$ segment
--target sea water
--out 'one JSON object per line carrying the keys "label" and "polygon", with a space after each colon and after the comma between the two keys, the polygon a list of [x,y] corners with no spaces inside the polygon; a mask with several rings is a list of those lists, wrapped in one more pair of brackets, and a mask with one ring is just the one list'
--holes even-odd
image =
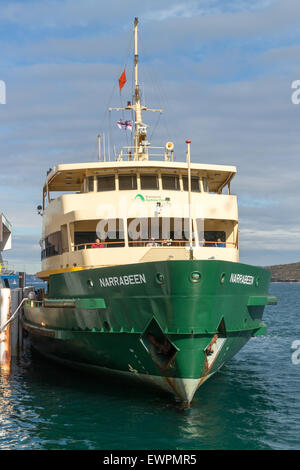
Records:
{"label": "sea water", "polygon": [[300,354],[296,348],[300,341],[300,284],[271,284],[270,295],[278,296],[278,306],[266,306],[264,320],[268,326],[268,335],[251,339],[239,353],[199,389],[189,410],[182,410],[175,401],[166,394],[117,380],[112,381],[69,370],[44,360],[28,351],[17,361],[13,361],[11,374],[0,374],[0,449],[15,450],[27,449],[106,450],[166,449],[170,450],[221,449],[300,449],[300,362]]}

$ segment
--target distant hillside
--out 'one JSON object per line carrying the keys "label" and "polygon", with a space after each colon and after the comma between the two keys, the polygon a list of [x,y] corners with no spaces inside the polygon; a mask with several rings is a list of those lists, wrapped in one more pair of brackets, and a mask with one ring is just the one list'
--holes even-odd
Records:
{"label": "distant hillside", "polygon": [[300,282],[300,262],[296,262],[296,263],[277,265],[264,267],[272,272],[272,281],[282,281],[286,282],[291,281],[296,281]]}
{"label": "distant hillside", "polygon": [[46,287],[46,283],[42,281],[43,280],[37,278],[35,274],[30,274],[26,273],[26,285],[29,286],[33,286],[38,285],[39,287],[45,285]]}

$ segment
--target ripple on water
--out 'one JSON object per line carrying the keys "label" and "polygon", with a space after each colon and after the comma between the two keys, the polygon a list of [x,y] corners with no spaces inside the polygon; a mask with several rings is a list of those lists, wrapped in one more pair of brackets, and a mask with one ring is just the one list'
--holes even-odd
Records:
{"label": "ripple on water", "polygon": [[300,449],[299,379],[300,367],[292,364],[291,357],[293,340],[300,339],[299,307],[300,303],[300,285],[274,285],[270,288],[270,294],[279,296],[279,305],[266,308],[264,319],[268,326],[268,336],[251,339],[241,351],[213,377],[202,386],[196,395],[191,410],[182,410],[176,401],[163,393],[126,383],[91,376],[68,370],[33,356],[29,353],[18,362],[13,361],[12,375],[0,375],[0,449],[192,449]]}

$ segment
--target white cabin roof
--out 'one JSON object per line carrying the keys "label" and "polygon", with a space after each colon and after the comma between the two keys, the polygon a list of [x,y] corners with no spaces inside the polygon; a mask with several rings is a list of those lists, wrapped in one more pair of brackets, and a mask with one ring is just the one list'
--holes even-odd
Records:
{"label": "white cabin roof", "polygon": [[[106,174],[117,171],[128,172],[139,171],[143,170],[164,171],[167,173],[179,172],[186,173],[188,167],[186,162],[152,161],[125,161],[103,162],[103,161],[84,163],[60,164],[51,169],[47,176],[44,187],[44,192],[47,192],[47,186],[49,191],[80,191],[81,186],[85,177],[100,174]],[[191,163],[191,174],[209,178],[211,188],[216,191],[221,188],[231,180],[236,173],[236,166]]]}

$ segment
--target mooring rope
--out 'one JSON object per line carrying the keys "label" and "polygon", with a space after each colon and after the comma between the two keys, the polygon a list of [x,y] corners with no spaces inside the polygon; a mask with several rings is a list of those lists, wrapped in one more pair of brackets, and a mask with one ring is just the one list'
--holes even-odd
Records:
{"label": "mooring rope", "polygon": [[1,326],[0,331],[0,333],[2,333],[8,324],[12,321],[13,321],[19,310],[23,303],[27,300],[30,300],[27,298],[23,298],[23,299],[13,314],[6,323],[5,322],[3,326]]}

